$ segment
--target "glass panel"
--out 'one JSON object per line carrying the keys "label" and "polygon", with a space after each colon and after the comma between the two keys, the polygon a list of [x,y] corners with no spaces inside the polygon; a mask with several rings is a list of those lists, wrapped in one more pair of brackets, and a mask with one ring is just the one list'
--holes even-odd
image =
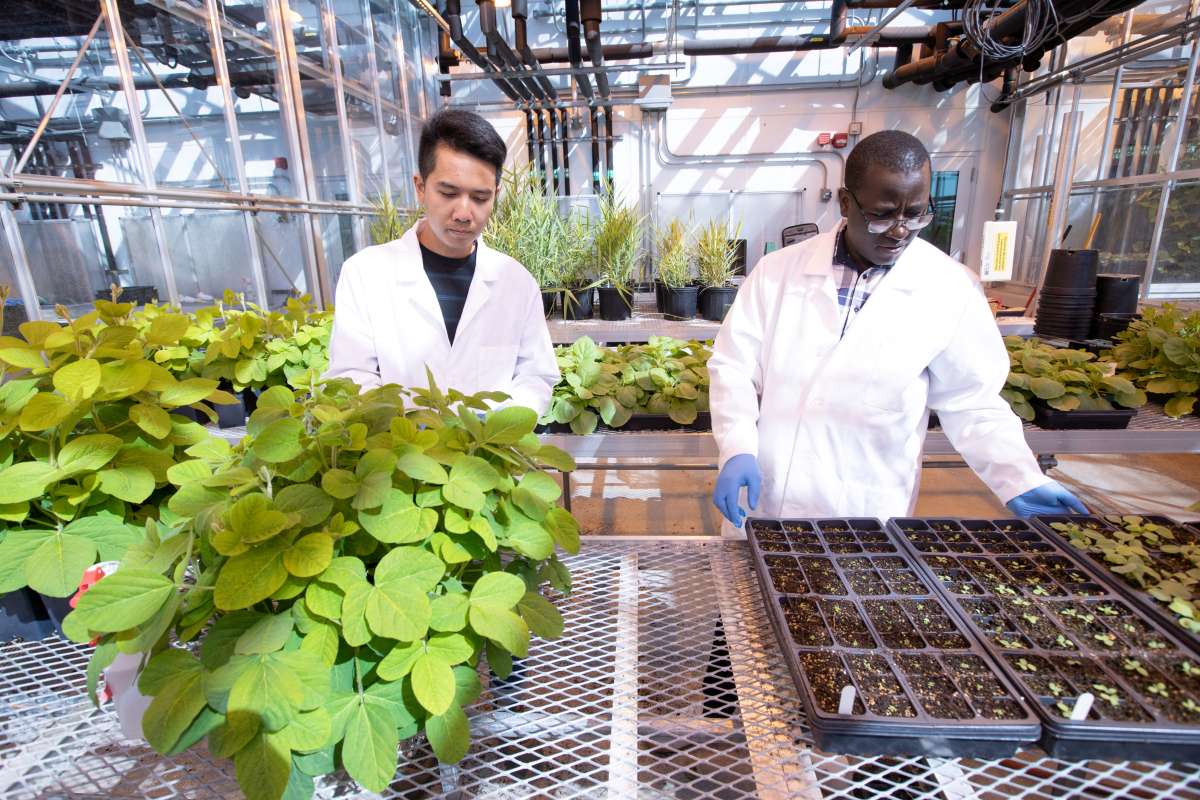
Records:
{"label": "glass panel", "polygon": [[150,16],[129,14],[124,18],[131,68],[136,83],[154,178],[160,186],[169,186],[237,191],[236,169],[225,123],[223,94],[217,85],[210,41],[206,29],[163,11]]}
{"label": "glass panel", "polygon": [[208,304],[221,297],[226,288],[246,294],[249,301],[256,302],[255,292],[243,213],[238,211],[194,209],[164,209],[163,219],[176,284],[183,307],[189,310]]}
{"label": "glass panel", "polygon": [[[405,67],[398,46],[398,34],[395,14],[391,11],[384,13],[374,4],[375,12],[373,18],[377,43],[376,56],[379,73],[377,77],[383,102],[384,133],[381,145],[386,154],[391,188],[396,202],[413,204],[415,196],[411,177],[415,170],[415,138],[409,138],[417,129],[409,127],[410,122],[404,108],[401,88]],[[401,20],[407,20],[408,13],[406,8],[400,15]]]}
{"label": "glass panel", "polygon": [[326,40],[319,5],[315,0],[297,0],[291,3],[292,18],[290,22],[295,42],[303,95],[304,121],[307,130],[313,174],[319,200],[349,200],[349,187],[341,134],[339,128],[336,88],[331,78],[326,77],[330,64],[330,47],[334,46]]}
{"label": "glass panel", "polygon": [[373,84],[382,83],[380,76],[372,72],[368,27],[364,18],[360,0],[341,0],[334,5],[337,18],[337,33],[342,70],[349,87],[344,97],[347,117],[347,125],[361,194],[365,200],[382,193],[384,187],[383,152],[375,112]]}
{"label": "glass panel", "polygon": [[[131,152],[128,110],[106,25],[101,25],[73,77],[73,90],[64,95],[23,171],[29,174],[82,178],[128,183],[140,182],[136,158]],[[84,41],[99,11],[98,2],[76,2],[69,20],[64,18],[39,30],[29,29],[30,36],[4,42],[5,58],[0,58],[0,82],[4,99],[0,106],[0,154],[11,168],[29,145],[33,132]]]}
{"label": "glass panel", "polygon": [[310,286],[304,267],[306,260],[303,244],[304,230],[300,214],[271,214],[261,213],[253,217],[253,226],[261,252],[271,308],[283,305],[289,295],[317,294],[316,287]]}
{"label": "glass panel", "polygon": [[958,186],[959,172],[955,171],[937,171],[932,174],[931,195],[935,216],[932,223],[921,231],[919,237],[933,244],[949,255],[952,242]]}
{"label": "glass panel", "polygon": [[1154,223],[1161,192],[1160,186],[1130,187],[1073,193],[1069,200],[1067,224],[1071,227],[1064,240],[1066,247],[1079,248],[1085,243],[1094,219],[1098,214],[1101,218],[1091,247],[1100,251],[1101,272],[1143,275],[1147,261]]}
{"label": "glass panel", "polygon": [[1176,184],[1171,194],[1164,223],[1153,279],[1155,289],[1165,289],[1164,284],[1170,284],[1174,295],[1200,296],[1200,227],[1195,223],[1200,213],[1200,181]]}
{"label": "glass panel", "polygon": [[313,216],[314,222],[318,228],[328,267],[335,284],[344,261],[355,253],[355,248],[353,235],[354,215],[346,214],[321,214]]}

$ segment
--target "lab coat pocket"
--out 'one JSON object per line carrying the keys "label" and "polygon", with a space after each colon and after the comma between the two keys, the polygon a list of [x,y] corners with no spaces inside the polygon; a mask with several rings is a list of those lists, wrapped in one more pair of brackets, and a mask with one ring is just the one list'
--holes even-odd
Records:
{"label": "lab coat pocket", "polygon": [[518,348],[514,343],[481,345],[477,350],[477,386],[480,391],[509,391],[516,371]]}

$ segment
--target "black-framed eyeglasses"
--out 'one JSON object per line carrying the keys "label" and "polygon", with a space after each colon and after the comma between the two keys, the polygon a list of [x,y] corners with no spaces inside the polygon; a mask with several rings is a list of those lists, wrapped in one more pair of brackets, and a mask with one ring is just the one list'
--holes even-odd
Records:
{"label": "black-framed eyeglasses", "polygon": [[907,231],[919,231],[931,224],[935,217],[933,202],[931,197],[926,211],[912,217],[893,217],[881,218],[877,215],[867,213],[852,191],[847,188],[846,192],[852,199],[866,223],[868,232],[875,235],[886,233],[901,224]]}

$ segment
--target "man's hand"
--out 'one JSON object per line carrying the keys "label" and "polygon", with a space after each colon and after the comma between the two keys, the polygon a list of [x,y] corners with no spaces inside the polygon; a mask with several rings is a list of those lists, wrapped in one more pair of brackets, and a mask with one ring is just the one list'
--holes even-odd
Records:
{"label": "man's hand", "polygon": [[739,496],[742,487],[746,487],[748,503],[751,510],[756,509],[761,487],[762,476],[755,457],[747,453],[731,458],[720,472],[712,496],[713,503],[725,518],[737,527],[741,527],[746,514],[739,506]]}
{"label": "man's hand", "polygon": [[1011,499],[1005,506],[1018,517],[1027,517],[1037,515],[1058,515],[1074,513],[1083,514],[1089,513],[1086,507],[1072,494],[1057,482],[1050,482]]}

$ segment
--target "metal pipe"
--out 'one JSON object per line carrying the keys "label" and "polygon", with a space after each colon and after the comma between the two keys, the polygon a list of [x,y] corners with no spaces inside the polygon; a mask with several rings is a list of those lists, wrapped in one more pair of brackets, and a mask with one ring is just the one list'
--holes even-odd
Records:
{"label": "metal pipe", "polygon": [[527,147],[527,156],[529,167],[533,169],[535,161],[535,154],[534,131],[532,111],[528,109],[523,109],[526,121]]}
{"label": "metal pipe", "polygon": [[544,146],[545,140],[544,124],[540,109],[534,111],[536,122],[537,139],[538,145],[537,152],[538,170],[541,176],[543,185],[543,192],[547,192],[548,182],[546,170]]}
{"label": "metal pipe", "polygon": [[571,196],[569,142],[568,114],[567,109],[559,108],[560,139],[562,146],[563,174],[563,194],[566,196]]}
{"label": "metal pipe", "polygon": [[[1194,36],[1192,42],[1192,50],[1182,96],[1166,172],[1173,172],[1177,169],[1179,155],[1182,149],[1185,135],[1188,127],[1188,118],[1200,52],[1200,36]],[[1149,249],[1149,257],[1146,265],[1140,290],[1143,300],[1148,296],[1157,262],[1164,224],[1175,182],[1170,179],[1163,185]]]}
{"label": "metal pipe", "polygon": [[476,0],[479,11],[479,24],[487,43],[487,52],[489,60],[515,72],[520,76],[512,82],[529,102],[547,103],[551,100],[550,96],[533,76],[526,71],[521,60],[500,33],[498,28],[494,0]]}
{"label": "metal pipe", "polygon": [[[556,114],[553,108],[545,110],[548,115],[548,136],[547,143],[550,156],[551,171],[550,176],[550,181],[553,188],[553,193],[557,195],[560,193],[560,172],[558,155]],[[536,112],[541,115],[542,111]]]}
{"label": "metal pipe", "polygon": [[[446,20],[448,24],[447,32],[452,40],[468,58],[485,72],[491,73],[495,71],[489,61],[483,57],[471,42],[463,33],[461,21],[461,10],[459,0],[446,0]],[[529,99],[507,80],[497,77],[492,79],[500,90],[513,101],[517,103]]]}
{"label": "metal pipe", "polygon": [[528,44],[526,27],[528,11],[528,0],[514,0],[511,7],[511,11],[514,22],[514,29],[515,51],[519,53],[525,64],[531,69],[542,88],[551,100],[557,101],[558,97],[557,91],[553,84],[543,72],[541,67]]}
{"label": "metal pipe", "polygon": [[597,109],[595,105],[589,106],[591,139],[591,154],[592,172],[593,194],[600,195],[602,189],[600,159],[600,154],[598,132]]}
{"label": "metal pipe", "polygon": [[0,220],[11,258],[19,296],[29,321],[36,321],[42,318],[41,307],[28,258],[12,206],[3,200],[3,195],[0,195]]}
{"label": "metal pipe", "polygon": [[[603,68],[604,57],[600,34],[601,5],[600,0],[580,0],[580,15],[583,26],[588,56],[593,66]],[[599,71],[594,74],[598,91],[601,98],[606,100],[609,96],[610,90],[607,73]]]}
{"label": "metal pipe", "polygon": [[350,213],[369,216],[373,214],[372,210],[353,209],[349,212],[345,209],[307,208],[300,209],[267,201],[250,204],[231,200],[227,202],[184,200],[127,196],[100,197],[86,194],[65,194],[61,193],[47,194],[9,191],[0,193],[0,202],[16,204],[35,203],[74,205],[125,206],[129,207],[196,209],[227,211],[242,211],[252,214],[263,212],[286,214],[298,213],[306,215],[319,214],[342,215]]}
{"label": "metal pipe", "polygon": [[[582,68],[582,57],[579,39],[581,31],[579,0],[566,0],[567,47],[562,49],[563,58],[557,60],[568,61],[575,70]],[[588,75],[576,73],[574,77],[579,90],[590,104],[595,99]],[[547,62],[546,58],[540,55],[534,55],[539,62]]]}
{"label": "metal pipe", "polygon": [[916,0],[903,0],[899,4],[876,25],[855,42],[847,51],[847,56],[851,55],[861,47],[870,45],[875,39],[879,37],[883,30],[888,24],[906,11]]}

